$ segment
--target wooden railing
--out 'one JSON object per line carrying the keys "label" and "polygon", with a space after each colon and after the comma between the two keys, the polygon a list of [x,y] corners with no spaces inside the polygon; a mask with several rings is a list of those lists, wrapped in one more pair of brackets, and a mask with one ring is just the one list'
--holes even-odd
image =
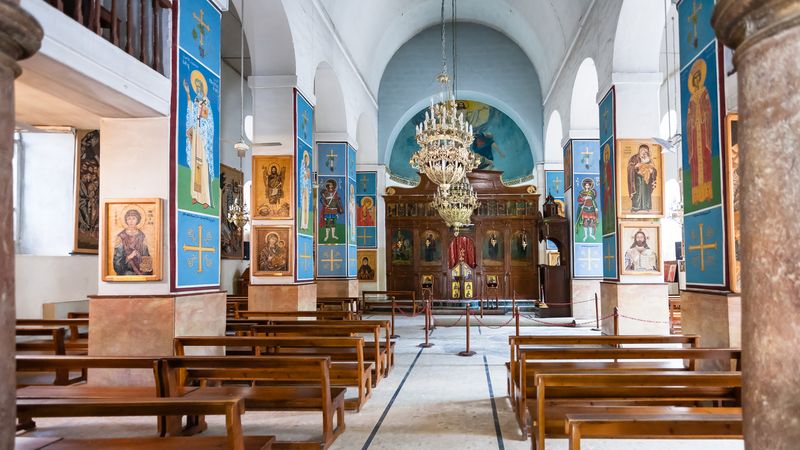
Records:
{"label": "wooden railing", "polygon": [[[164,74],[164,52],[168,45],[169,33],[163,33],[164,24],[168,24],[169,11],[172,7],[172,0],[46,0],[49,4],[158,72]],[[168,26],[164,29],[172,28]]]}

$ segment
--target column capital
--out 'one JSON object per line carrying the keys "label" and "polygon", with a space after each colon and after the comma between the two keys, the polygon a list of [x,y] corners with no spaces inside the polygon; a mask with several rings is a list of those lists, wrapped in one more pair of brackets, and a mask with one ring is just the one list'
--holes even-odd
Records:
{"label": "column capital", "polygon": [[37,21],[28,13],[20,7],[17,0],[0,0],[0,70],[6,69],[11,70],[15,78],[21,74],[21,69],[17,61],[31,56],[39,49],[43,35],[43,30]]}
{"label": "column capital", "polygon": [[720,0],[715,8],[712,23],[720,40],[726,45],[740,52],[744,51],[752,45],[792,27],[800,25],[800,4],[795,0]]}

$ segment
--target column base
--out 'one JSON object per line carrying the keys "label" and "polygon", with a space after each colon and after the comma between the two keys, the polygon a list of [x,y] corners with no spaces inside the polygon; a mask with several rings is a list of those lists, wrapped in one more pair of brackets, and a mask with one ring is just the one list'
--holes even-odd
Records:
{"label": "column base", "polygon": [[[596,294],[599,300],[601,287],[600,286],[602,280],[576,279],[572,279],[572,316],[579,322],[585,322],[596,318],[596,313],[595,302],[590,300],[594,300]],[[594,327],[596,324],[590,324],[586,326]]]}
{"label": "column base", "polygon": [[[177,294],[158,296],[90,296],[89,305],[90,319],[89,356],[170,356],[174,355],[173,340],[175,336],[224,336],[226,321],[225,315],[226,293],[220,292],[181,295]],[[153,385],[152,370],[132,370],[124,372],[120,370],[98,370],[89,371],[88,382],[94,385]]]}
{"label": "column base", "polygon": [[[706,347],[741,348],[741,295],[724,292],[702,291],[691,290],[693,291],[681,291],[681,325],[683,334],[693,334],[700,335],[700,346]],[[722,369],[721,365],[709,360],[705,365],[701,364],[698,368],[702,370],[718,370]]]}
{"label": "column base", "polygon": [[341,279],[329,280],[319,279],[317,282],[317,296],[321,298],[332,297],[358,297],[360,293],[359,290],[359,281],[354,279]]}
{"label": "column base", "polygon": [[248,291],[248,309],[252,311],[316,311],[317,283],[307,283],[309,284],[285,285],[250,285]]}
{"label": "column base", "polygon": [[[656,284],[624,284],[613,282],[601,282],[601,317],[612,316],[615,306],[619,308],[620,315],[625,317],[618,317],[619,335],[669,335],[669,325],[668,286],[662,283]],[[610,335],[614,334],[614,321],[612,317],[601,322],[601,328],[604,334]]]}

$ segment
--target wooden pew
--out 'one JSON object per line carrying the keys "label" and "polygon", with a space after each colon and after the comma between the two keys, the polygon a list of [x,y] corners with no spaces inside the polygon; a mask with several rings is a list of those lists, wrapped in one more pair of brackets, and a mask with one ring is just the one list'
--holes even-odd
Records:
{"label": "wooden pew", "polygon": [[[527,434],[529,419],[527,403],[535,397],[535,381],[538,374],[546,371],[569,372],[605,372],[663,370],[670,369],[674,371],[687,371],[696,360],[732,360],[736,362],[736,369],[740,371],[741,350],[733,349],[684,348],[548,348],[544,349],[520,349],[518,355],[519,386],[516,392],[516,416],[521,430]],[[689,361],[689,365],[684,365],[684,361]]]}
{"label": "wooden pew", "polygon": [[195,415],[225,415],[227,433],[226,437],[193,437],[137,438],[93,439],[88,440],[74,439],[63,439],[47,446],[46,450],[111,449],[171,449],[180,448],[204,450],[209,449],[247,450],[254,449],[270,449],[274,440],[274,436],[253,436],[245,437],[242,430],[241,417],[245,410],[245,401],[239,398],[217,399],[195,399],[173,398],[81,399],[72,398],[68,399],[17,399],[17,416],[22,417],[101,417],[134,416]]}
{"label": "wooden pew", "polygon": [[[352,322],[344,321],[292,321],[276,323],[270,320],[268,324],[253,326],[254,334],[260,334],[278,336],[349,336],[363,334],[372,336],[372,341],[365,341],[365,357],[375,362],[373,373],[373,386],[377,386],[378,382],[385,376],[387,376],[394,362],[393,343],[390,338],[389,321],[356,321]],[[384,339],[381,338],[381,327],[384,331]]]}
{"label": "wooden pew", "polygon": [[[362,291],[360,311],[365,312],[369,310],[374,306],[390,306],[393,299],[397,306],[412,306],[412,314],[416,314],[417,306],[416,291]],[[368,300],[367,297],[377,297],[375,296],[386,297],[382,300]]]}
{"label": "wooden pew", "polygon": [[[40,339],[30,339],[16,342],[16,354],[25,354],[23,353],[55,356],[60,355],[66,355],[66,328],[58,326],[40,327],[17,327],[15,333],[17,337],[40,337]],[[17,374],[17,385],[38,384],[46,384],[65,385],[86,380],[86,373],[82,372],[80,376],[71,379],[68,370],[58,368],[53,371],[55,376],[45,375],[40,371],[36,374]],[[31,370],[18,370],[16,372],[31,372]]]}
{"label": "wooden pew", "polygon": [[632,439],[739,439],[743,438],[742,413],[741,408],[675,408],[669,411],[635,412],[637,413],[601,412],[590,414],[567,414],[565,426],[569,441],[569,450],[581,450],[581,438]]}
{"label": "wooden pew", "polygon": [[[202,385],[196,390],[184,394],[181,398],[196,399],[213,399],[239,397],[244,399],[247,410],[270,411],[317,411],[322,413],[322,437],[318,442],[290,443],[291,448],[328,448],[345,429],[344,412],[345,389],[332,387],[330,376],[331,360],[327,357],[269,356],[245,356],[203,357],[172,357],[163,359],[162,374],[159,378],[164,392],[171,397],[180,396],[183,387],[198,381]],[[200,417],[196,422],[201,427],[206,426]],[[224,382],[224,385],[214,385],[210,382]],[[269,382],[271,385],[259,385],[259,382]],[[229,383],[238,381],[243,383],[236,385]],[[334,415],[337,421],[334,427]]]}
{"label": "wooden pew", "polygon": [[359,297],[318,297],[316,300],[317,310],[324,311],[347,311],[355,314],[357,319],[361,319],[361,311],[359,305],[360,301]]}
{"label": "wooden pew", "polygon": [[[16,357],[17,370],[49,371],[56,370],[70,371],[79,370],[84,372],[88,369],[141,370],[152,371],[153,379],[151,386],[142,385],[134,386],[108,386],[88,385],[84,383],[71,384],[67,386],[27,386],[21,387],[16,390],[17,399],[76,399],[83,398],[104,399],[127,398],[155,398],[165,396],[159,389],[158,377],[159,373],[159,359],[155,357],[106,357],[72,356],[21,355]],[[33,420],[18,425],[18,429],[31,429],[35,427]],[[159,430],[165,432],[166,419],[162,418],[158,424]],[[196,388],[188,387],[187,392]]]}
{"label": "wooden pew", "polygon": [[363,337],[222,337],[187,337],[183,336],[174,338],[176,356],[185,356],[185,347],[209,347],[218,346],[227,348],[234,347],[239,348],[248,347],[254,356],[266,355],[313,356],[328,356],[332,362],[330,371],[331,385],[335,387],[355,387],[357,391],[357,398],[345,398],[345,408],[359,410],[372,395],[372,384],[371,377],[374,364],[365,362]]}
{"label": "wooden pew", "polygon": [[[89,318],[69,318],[67,319],[16,319],[16,327],[66,327],[69,332],[66,337],[66,346],[68,350],[88,351],[88,336]],[[87,332],[81,332],[82,327]]]}
{"label": "wooden pew", "polygon": [[[622,413],[637,414],[636,404],[649,408],[646,412],[656,412],[659,405],[665,408],[659,412],[670,414],[669,406],[682,406],[699,402],[728,402],[741,406],[741,372],[642,372],[638,373],[544,373],[536,375],[536,403],[530,407],[532,417],[532,449],[544,449],[545,437],[563,437],[565,432],[566,414],[590,412],[594,407],[629,406],[616,411]],[[611,412],[615,409],[607,409],[601,412]]]}
{"label": "wooden pew", "polygon": [[257,318],[284,320],[293,320],[297,318],[313,318],[321,320],[360,320],[359,316],[356,312],[344,311],[335,311],[327,310],[325,311],[241,311],[238,318],[242,319]]}
{"label": "wooden pew", "polygon": [[[512,401],[512,406],[516,411],[517,401],[516,393],[519,385],[517,359],[520,348],[545,347],[552,347],[609,346],[618,347],[624,345],[658,345],[675,344],[698,348],[700,344],[700,337],[696,335],[664,335],[660,336],[640,335],[609,336],[605,335],[549,335],[545,336],[513,335],[509,337],[510,358],[506,364],[507,372],[507,391]],[[608,369],[623,368],[627,364],[610,364]],[[586,367],[601,368],[597,364]],[[636,368],[637,364],[632,364],[630,368]]]}

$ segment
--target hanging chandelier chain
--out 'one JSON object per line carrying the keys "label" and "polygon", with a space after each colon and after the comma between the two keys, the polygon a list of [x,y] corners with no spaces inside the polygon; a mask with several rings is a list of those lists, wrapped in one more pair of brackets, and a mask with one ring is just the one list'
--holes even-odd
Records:
{"label": "hanging chandelier chain", "polygon": [[[241,126],[240,133],[240,139],[244,141],[245,132],[244,128],[244,52],[245,14],[245,0],[242,0],[241,26],[240,41],[240,96],[241,106],[240,110],[241,114],[240,121]],[[241,156],[240,158],[240,166],[241,164]]]}
{"label": "hanging chandelier chain", "polygon": [[445,0],[442,0],[441,5],[441,46],[442,68],[442,74],[446,75],[447,73],[446,43],[445,14]]}

